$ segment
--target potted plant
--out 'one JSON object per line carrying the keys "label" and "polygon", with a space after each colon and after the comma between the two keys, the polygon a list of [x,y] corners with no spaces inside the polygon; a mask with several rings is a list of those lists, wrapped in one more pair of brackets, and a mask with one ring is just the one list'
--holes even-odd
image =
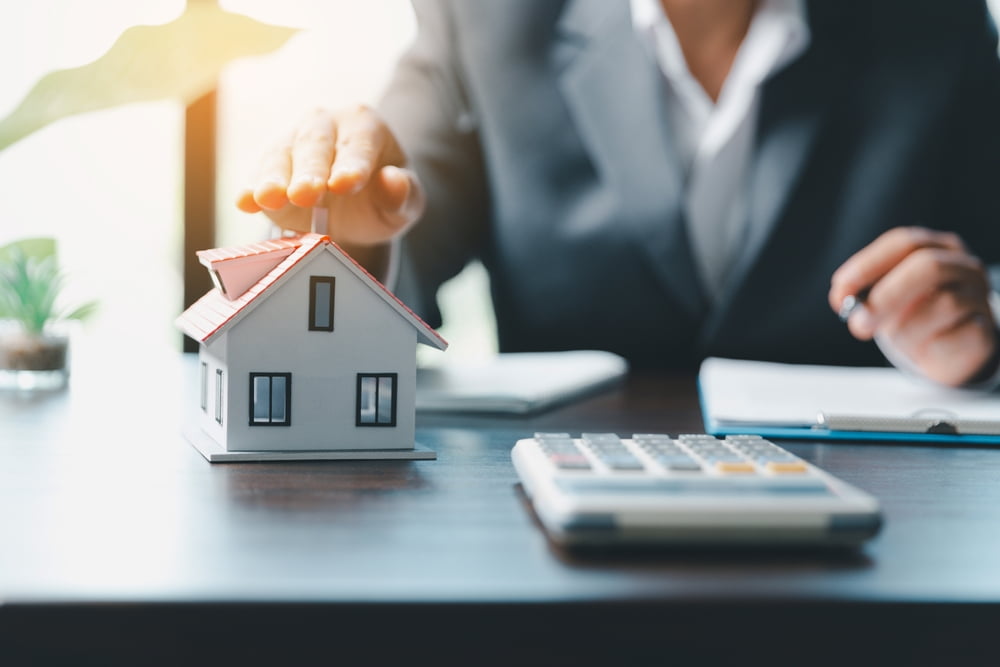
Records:
{"label": "potted plant", "polygon": [[68,322],[85,318],[95,310],[96,302],[89,302],[74,308],[65,308],[60,299],[65,280],[57,261],[55,240],[46,238],[21,240],[0,248],[0,319],[3,325],[0,329],[0,377],[0,385],[23,390],[59,388],[65,385],[67,376]]}

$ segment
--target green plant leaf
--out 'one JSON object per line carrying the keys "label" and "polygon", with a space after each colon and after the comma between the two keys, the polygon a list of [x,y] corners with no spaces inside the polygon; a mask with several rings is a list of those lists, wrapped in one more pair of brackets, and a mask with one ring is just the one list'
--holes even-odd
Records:
{"label": "green plant leaf", "polygon": [[80,306],[67,314],[63,315],[61,319],[82,321],[88,318],[94,314],[98,307],[98,303],[95,301],[91,301]]}
{"label": "green plant leaf", "polygon": [[22,253],[27,257],[32,257],[40,260],[57,255],[57,248],[56,239],[49,237],[37,237],[31,238],[21,239],[0,247],[0,265],[8,263],[12,260],[12,254],[16,249]]}
{"label": "green plant leaf", "polygon": [[20,242],[4,247],[4,259],[0,263],[0,317],[17,320],[29,335],[40,335],[48,323],[65,319],[84,319],[97,308],[94,302],[87,303],[64,315],[57,310],[57,302],[65,280],[59,269],[54,244],[37,243],[38,239],[32,239],[37,242],[23,245],[36,254],[28,255]]}
{"label": "green plant leaf", "polygon": [[268,25],[242,15],[223,11],[215,3],[189,2],[184,13],[171,23],[154,26],[135,26],[127,29],[103,56],[82,67],[51,72],[40,79],[16,108],[0,122],[0,150],[50,123],[67,116],[133,102],[177,97],[188,104],[215,88],[221,68],[234,58],[271,52],[281,46],[297,30]]}

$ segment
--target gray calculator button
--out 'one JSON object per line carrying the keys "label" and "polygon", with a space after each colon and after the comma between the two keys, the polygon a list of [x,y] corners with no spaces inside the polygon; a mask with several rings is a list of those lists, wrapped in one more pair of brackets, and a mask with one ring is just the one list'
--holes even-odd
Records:
{"label": "gray calculator button", "polygon": [[591,447],[591,449],[598,457],[602,459],[610,457],[633,457],[632,453],[624,447],[607,448],[595,447]]}
{"label": "gray calculator button", "polygon": [[646,450],[654,456],[686,456],[684,450],[679,447],[673,446],[669,447],[651,447]]}
{"label": "gray calculator button", "polygon": [[724,463],[740,463],[746,460],[744,457],[737,455],[733,455],[716,455],[703,457],[709,464]]}
{"label": "gray calculator button", "polygon": [[553,460],[554,465],[561,470],[587,470],[591,469],[591,465],[587,460],[581,457],[582,458],[575,458],[571,459],[567,458],[559,460]]}
{"label": "gray calculator button", "polygon": [[629,455],[616,455],[612,456],[601,457],[601,461],[614,470],[635,471],[644,469],[643,464],[636,457]]}
{"label": "gray calculator button", "polygon": [[546,439],[537,441],[541,447],[576,446],[575,440],[569,439]]}
{"label": "gray calculator button", "polygon": [[593,444],[602,443],[600,444],[614,443],[621,444],[621,440],[617,434],[613,433],[583,433],[580,438],[586,442]]}
{"label": "gray calculator button", "polygon": [[769,462],[775,462],[780,463],[793,462],[798,460],[798,458],[789,454],[772,454],[768,455],[762,455],[756,457],[757,462],[763,465]]}
{"label": "gray calculator button", "polygon": [[541,450],[547,454],[571,454],[576,455],[580,454],[580,451],[576,445],[572,443],[564,444],[542,447]]}
{"label": "gray calculator button", "polygon": [[693,449],[695,454],[703,458],[714,458],[738,456],[729,450],[721,450],[715,449],[703,450]]}
{"label": "gray calculator button", "polygon": [[670,463],[685,462],[694,462],[695,460],[690,456],[684,453],[679,453],[675,454],[671,454],[659,455],[655,457],[655,460],[665,465]]}
{"label": "gray calculator button", "polygon": [[637,443],[667,443],[672,442],[671,438],[665,434],[633,434],[631,439]]}

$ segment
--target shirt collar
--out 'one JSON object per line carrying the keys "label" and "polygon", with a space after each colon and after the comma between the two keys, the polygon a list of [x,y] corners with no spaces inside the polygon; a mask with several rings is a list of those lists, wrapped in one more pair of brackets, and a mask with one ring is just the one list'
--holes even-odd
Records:
{"label": "shirt collar", "polygon": [[[802,54],[808,47],[811,37],[804,0],[761,0],[754,15],[749,31],[766,25],[769,33],[783,35],[784,42],[775,58],[770,62],[766,72],[761,73],[761,80]],[[690,76],[675,33],[658,0],[630,0],[631,15],[634,29],[647,49],[668,77],[676,80]]]}

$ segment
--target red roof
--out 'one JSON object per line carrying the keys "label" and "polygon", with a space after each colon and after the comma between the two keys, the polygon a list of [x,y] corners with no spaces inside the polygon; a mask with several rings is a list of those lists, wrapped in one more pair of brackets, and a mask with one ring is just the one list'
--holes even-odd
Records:
{"label": "red roof", "polygon": [[261,297],[266,297],[272,287],[305,258],[315,251],[327,249],[405,319],[417,330],[419,341],[442,350],[449,344],[444,339],[366,270],[326,236],[315,234],[306,234],[298,237],[287,238],[235,248],[224,248],[197,252],[199,257],[208,266],[215,262],[294,248],[292,252],[238,298],[229,301],[216,288],[208,292],[177,318],[176,324],[187,335],[204,344],[243,317]]}

